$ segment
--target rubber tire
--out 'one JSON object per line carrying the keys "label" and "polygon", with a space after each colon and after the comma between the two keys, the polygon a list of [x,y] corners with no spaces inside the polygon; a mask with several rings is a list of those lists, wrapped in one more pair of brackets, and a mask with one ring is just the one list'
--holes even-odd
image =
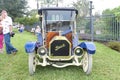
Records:
{"label": "rubber tire", "polygon": [[28,60],[29,64],[28,62],[29,67],[29,71],[30,75],[33,75],[35,71],[35,67],[36,68],[34,61],[35,62],[34,58],[35,60],[35,54],[33,53],[29,53],[29,59]]}
{"label": "rubber tire", "polygon": [[[91,72],[92,71],[92,54],[89,54],[89,53],[88,54],[86,50],[84,56],[83,56],[83,70],[86,74],[89,75]],[[87,59],[86,58],[87,58]],[[85,59],[86,59],[86,60]],[[87,64],[87,65],[86,65]],[[86,67],[86,68],[85,68]]]}

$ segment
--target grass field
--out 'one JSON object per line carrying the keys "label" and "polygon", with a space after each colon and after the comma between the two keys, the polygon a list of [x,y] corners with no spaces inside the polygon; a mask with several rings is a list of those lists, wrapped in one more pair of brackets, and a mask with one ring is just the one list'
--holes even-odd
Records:
{"label": "grass field", "polygon": [[24,46],[27,41],[35,41],[36,39],[35,35],[32,34],[27,32],[22,33],[18,33],[18,31],[15,36],[15,37],[12,38],[12,42],[13,44],[19,51],[17,55],[7,55],[6,53],[2,54],[0,54],[0,80],[120,80],[120,53],[117,52],[107,47],[102,44],[96,42],[95,45],[96,43],[97,50],[95,55],[93,55],[93,66],[92,73],[88,76],[84,73],[81,67],[78,67],[72,66],[60,69],[59,68],[55,68],[51,66],[44,67],[38,66],[37,65],[37,69],[34,75],[32,76],[29,75],[28,68],[28,54],[25,53]]}

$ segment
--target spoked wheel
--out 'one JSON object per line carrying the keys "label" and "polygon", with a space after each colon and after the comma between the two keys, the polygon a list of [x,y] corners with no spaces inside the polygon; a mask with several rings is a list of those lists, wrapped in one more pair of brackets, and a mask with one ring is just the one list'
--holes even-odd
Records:
{"label": "spoked wheel", "polygon": [[83,57],[83,70],[87,75],[91,73],[90,72],[92,71],[92,54],[87,53],[87,51],[85,51],[85,53]]}
{"label": "spoked wheel", "polygon": [[35,71],[36,67],[35,54],[34,53],[30,53],[29,56],[29,71],[30,75],[33,75]]}

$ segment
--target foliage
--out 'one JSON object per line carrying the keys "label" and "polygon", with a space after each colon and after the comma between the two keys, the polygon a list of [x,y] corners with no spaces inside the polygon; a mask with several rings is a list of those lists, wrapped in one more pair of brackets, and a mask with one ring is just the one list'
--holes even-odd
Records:
{"label": "foliage", "polygon": [[73,7],[75,7],[78,11],[77,22],[77,26],[80,26],[78,27],[83,26],[87,23],[85,23],[85,18],[83,21],[83,18],[87,16],[89,12],[89,1],[87,0],[76,0],[78,1],[73,3]]}
{"label": "foliage", "polygon": [[75,3],[74,1],[73,6],[78,10],[79,14],[78,16],[82,17],[86,17],[84,16],[88,15],[89,9],[89,1],[87,0],[79,0]]}
{"label": "foliage", "polygon": [[29,11],[27,15],[28,16],[34,16],[35,17],[38,13],[36,12],[39,12],[35,9],[33,9]]}
{"label": "foliage", "polygon": [[112,42],[108,42],[107,46],[110,47],[110,48],[120,52],[120,42],[114,42],[116,41]]}
{"label": "foliage", "polygon": [[97,18],[94,22],[94,26],[95,32],[97,30],[101,30],[106,27],[106,25],[105,20],[104,22],[101,18]]}
{"label": "foliage", "polygon": [[107,9],[103,11],[102,14],[103,15],[113,15],[112,11],[109,9]]}
{"label": "foliage", "polygon": [[[114,16],[114,13],[111,11],[113,10],[107,9],[103,11],[102,14],[103,15],[108,16],[108,17],[103,19],[106,23],[107,26],[110,26],[110,24],[108,24],[114,22],[112,20],[112,16]],[[110,17],[110,18],[109,19],[109,17]],[[113,17],[113,19],[114,19],[114,18]]]}
{"label": "foliage", "polygon": [[[39,1],[43,4],[40,5],[43,7],[47,6],[46,7],[54,6],[58,6],[58,4],[63,2],[63,0],[38,0]],[[36,0],[36,1],[37,1],[37,0]]]}
{"label": "foliage", "polygon": [[119,13],[120,9],[120,5],[119,7],[117,7],[113,9],[109,10],[111,9],[108,9],[104,10],[102,14],[105,15],[109,16],[109,18],[105,18],[104,21],[105,21],[107,26],[105,27],[108,29],[108,33],[109,31],[112,35],[113,33],[114,39],[115,40],[119,40],[119,31],[120,17],[120,11]]}
{"label": "foliage", "polygon": [[28,8],[27,4],[27,0],[1,0],[0,3],[0,13],[2,9],[3,11],[3,9],[7,10],[8,13],[13,19],[17,17],[21,17],[26,14],[28,10],[26,9]]}
{"label": "foliage", "polygon": [[21,24],[28,25],[32,25],[36,23],[37,21],[38,23],[38,18],[37,18],[34,16],[30,17],[25,17],[17,18],[16,17],[15,22],[19,22]]}
{"label": "foliage", "polygon": [[109,10],[111,9],[107,9],[102,12],[103,15],[115,15],[117,21],[118,19],[120,22],[120,6],[118,7],[117,7],[113,9]]}
{"label": "foliage", "polygon": [[30,11],[29,11],[27,15],[29,16],[20,17],[16,18],[15,21],[15,22],[26,25],[32,25],[38,22],[40,20],[38,19],[40,18],[36,17],[37,13],[37,11],[38,10],[34,9]]}
{"label": "foliage", "polygon": [[32,34],[27,32],[19,33],[17,32],[15,36],[12,38],[11,39],[13,45],[19,50],[17,54],[15,55],[7,55],[4,51],[4,54],[0,54],[0,80],[119,80],[120,78],[119,73],[120,75],[120,66],[119,68],[120,63],[119,62],[120,58],[120,54],[117,52],[107,47],[102,44],[98,43],[95,43],[95,44],[97,48],[96,54],[93,55],[93,67],[91,75],[87,76],[83,71],[82,67],[80,66],[72,66],[64,68],[61,68],[61,69],[49,66],[46,67],[38,66],[37,67],[35,74],[32,76],[29,75],[28,68],[28,54],[26,53],[25,52],[24,46],[27,41],[36,41],[36,39],[35,35]]}
{"label": "foliage", "polygon": [[120,21],[120,6],[118,7],[113,9],[112,11],[116,17],[117,20]]}

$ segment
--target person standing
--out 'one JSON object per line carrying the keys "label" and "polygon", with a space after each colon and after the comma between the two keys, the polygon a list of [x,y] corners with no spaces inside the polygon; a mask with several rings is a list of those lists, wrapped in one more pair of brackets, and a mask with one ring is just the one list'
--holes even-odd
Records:
{"label": "person standing", "polygon": [[39,45],[43,45],[43,40],[41,32],[41,29],[38,25],[35,30],[35,33],[37,37],[37,41],[41,44]]}
{"label": "person standing", "polygon": [[19,29],[18,30],[21,34],[24,30],[24,26],[25,25],[21,24]]}
{"label": "person standing", "polygon": [[12,21],[11,17],[9,17],[6,10],[2,10],[1,15],[3,19],[1,23],[2,23],[3,28],[4,40],[6,47],[6,53],[9,54],[14,53],[15,55],[17,51],[18,53],[18,50],[12,46],[10,38],[11,38],[12,30]]}
{"label": "person standing", "polygon": [[2,19],[1,15],[0,18],[0,53],[3,53],[3,28],[1,23]]}

